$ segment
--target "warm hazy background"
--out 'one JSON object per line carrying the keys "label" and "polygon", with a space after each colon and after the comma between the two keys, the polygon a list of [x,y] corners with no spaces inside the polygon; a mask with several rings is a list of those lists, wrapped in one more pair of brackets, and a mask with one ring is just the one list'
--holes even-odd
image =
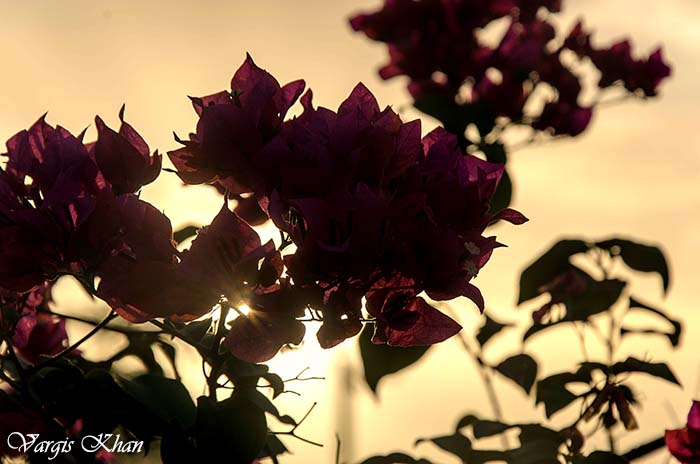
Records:
{"label": "warm hazy background", "polygon": [[[408,101],[403,81],[381,82],[374,71],[386,59],[385,48],[351,32],[346,18],[355,11],[379,6],[380,0],[132,1],[0,0],[0,135],[3,140],[49,111],[48,121],[76,132],[91,124],[96,112],[116,126],[118,108],[126,101],[128,119],[154,148],[165,151],[175,148],[172,131],[186,136],[197,120],[185,95],[204,95],[228,88],[230,77],[249,50],[258,64],[272,72],[281,82],[303,77],[314,90],[315,103],[334,108],[358,81],[363,81],[384,105],[391,104],[410,119],[420,115],[404,108]],[[493,313],[505,320],[525,317],[513,308],[518,271],[562,234],[596,238],[621,233],[663,245],[672,262],[672,288],[663,306],[688,323],[681,350],[669,355],[664,340],[626,341],[622,351],[670,359],[685,386],[685,391],[642,378],[638,384],[644,407],[640,417],[641,430],[621,442],[624,447],[659,436],[664,428],[681,425],[692,396],[698,396],[700,317],[697,312],[700,214],[700,136],[696,107],[700,99],[700,1],[694,0],[566,0],[565,29],[583,13],[602,44],[630,34],[639,52],[647,53],[660,42],[674,67],[673,77],[661,88],[661,98],[645,103],[633,102],[600,111],[586,134],[574,141],[529,148],[514,154],[512,167],[517,186],[515,206],[532,219],[523,227],[499,227],[496,231],[509,248],[499,250],[477,280]],[[300,416],[315,400],[320,405],[299,433],[327,444],[323,450],[287,440],[295,455],[282,461],[291,464],[333,462],[339,407],[346,411],[353,405],[354,437],[343,435],[345,457],[358,460],[372,453],[411,448],[415,438],[450,432],[458,418],[467,411],[490,412],[474,368],[455,342],[446,342],[412,369],[381,382],[379,403],[361,382],[354,342],[346,342],[344,348],[323,353],[311,337],[306,347],[273,363],[287,377],[308,365],[313,375],[325,375],[327,380],[291,386],[304,396],[289,396],[280,406]],[[208,223],[220,206],[220,200],[206,188],[181,188],[175,176],[165,172],[155,185],[145,187],[143,197],[165,211],[177,227],[185,222]],[[573,330],[537,337],[529,348],[550,371],[566,369],[581,359]],[[499,380],[508,421],[534,420],[530,399]],[[470,303],[457,308],[468,333],[480,323],[478,313]],[[651,301],[662,301],[657,280],[650,276],[638,292]],[[352,400],[338,391],[344,379],[339,365],[355,372]],[[516,347],[517,337],[503,338],[492,354],[495,361]],[[438,456],[428,445],[420,445],[415,454]],[[195,396],[202,391],[194,374],[188,383]],[[436,124],[428,118],[423,118],[425,133]],[[647,462],[665,462],[662,455]],[[58,302],[70,305],[71,297]],[[439,462],[455,462],[444,456]]]}

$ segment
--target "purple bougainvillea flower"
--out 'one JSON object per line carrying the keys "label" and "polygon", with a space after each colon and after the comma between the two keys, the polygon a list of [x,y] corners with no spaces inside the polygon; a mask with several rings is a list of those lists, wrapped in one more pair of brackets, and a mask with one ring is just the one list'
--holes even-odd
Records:
{"label": "purple bougainvillea flower", "polygon": [[[281,269],[273,271],[264,268],[269,266],[277,269],[278,254],[266,259],[268,263],[261,266],[258,286],[247,295],[244,300],[251,309],[247,315],[241,315],[232,322],[231,329],[224,342],[225,347],[237,358],[254,363],[270,360],[284,345],[301,343],[306,330],[304,324],[296,319],[304,315],[306,305],[312,301],[307,290],[299,286],[291,285],[287,279],[280,279]],[[266,285],[273,275],[275,281],[279,279],[280,283]]]}
{"label": "purple bougainvillea flower", "polygon": [[599,87],[608,87],[620,81],[631,92],[640,91],[646,96],[653,96],[657,94],[660,83],[671,74],[671,68],[664,60],[660,48],[652,53],[647,59],[639,60],[633,58],[630,42],[626,40],[605,49],[599,49],[591,51],[589,56],[601,73]]}
{"label": "purple bougainvillea flower", "polygon": [[271,242],[262,245],[256,232],[225,205],[210,225],[201,230],[189,250],[179,253],[172,242],[172,228],[168,219],[149,204],[133,196],[120,197],[122,204],[121,213],[127,226],[124,232],[122,249],[103,265],[98,273],[102,279],[96,293],[125,318],[133,322],[143,322],[160,316],[179,321],[192,320],[209,312],[224,295],[233,304],[237,304],[245,296],[247,287],[256,283],[259,260],[275,252]]}
{"label": "purple bougainvillea flower", "polygon": [[37,434],[40,436],[48,431],[48,427],[45,419],[42,414],[25,407],[18,405],[13,409],[3,410],[0,414],[0,435],[3,439],[0,442],[0,458],[8,457],[13,458],[19,457],[23,454],[19,448],[22,444],[21,440],[17,443],[9,443],[7,438],[13,433],[18,433],[27,436],[30,434]]}
{"label": "purple bougainvillea flower", "polygon": [[13,345],[17,353],[22,359],[31,364],[35,364],[43,358],[56,355],[68,346],[68,339],[65,327],[65,321],[49,314],[37,312],[38,308],[43,307],[50,301],[52,284],[46,283],[28,294],[16,324],[12,339]]}
{"label": "purple bougainvillea flower", "polygon": [[98,132],[98,139],[91,148],[98,166],[103,175],[112,188],[115,194],[136,193],[141,187],[154,181],[159,175],[163,157],[156,152],[151,157],[149,147],[140,135],[135,131],[131,125],[124,121],[124,106],[122,106],[119,115],[121,126],[118,133],[111,129],[97,116],[95,120]]}
{"label": "purple bougainvillea flower", "polygon": [[672,430],[667,430],[665,434],[665,439],[666,445],[671,454],[683,464],[700,464],[700,402],[694,400],[688,416],[686,428]]}
{"label": "purple bougainvillea flower", "polygon": [[657,95],[659,85],[663,80],[671,75],[671,67],[664,61],[661,48],[654,52],[645,60],[641,60],[636,63],[635,70],[625,82],[625,86],[631,91],[640,90],[648,97]]}
{"label": "purple bougainvillea flower", "polygon": [[80,247],[74,243],[75,235],[83,230],[107,188],[105,181],[81,140],[59,126],[54,128],[46,123],[42,117],[28,130],[20,132],[7,141],[7,169],[0,172],[0,215],[3,219],[0,228],[5,239],[0,249],[0,274],[3,274],[2,287],[8,290],[23,292],[65,273],[79,275],[87,273],[86,264],[91,258],[88,254],[80,254]]}
{"label": "purple bougainvillea flower", "polygon": [[268,361],[286,344],[300,344],[303,339],[305,332],[305,325],[293,317],[284,313],[280,314],[257,311],[252,311],[246,316],[235,318],[224,342],[225,347],[238,358],[251,363],[256,363]]}
{"label": "purple bougainvillea flower", "polygon": [[539,130],[551,129],[554,135],[565,135],[576,136],[582,133],[589,125],[593,115],[593,109],[581,107],[576,104],[571,104],[563,101],[552,103],[547,103],[544,108],[538,120],[533,123],[533,127]]}
{"label": "purple bougainvillea flower", "polygon": [[280,130],[283,120],[290,106],[297,100],[305,85],[300,79],[281,87],[274,77],[256,66],[249,54],[244,63],[236,72],[231,83],[232,93],[222,92],[210,96],[192,99],[194,108],[200,117],[195,134],[191,134],[189,141],[183,141],[184,147],[168,153],[182,180],[189,184],[211,183],[217,181],[225,188],[234,193],[247,193],[259,188],[262,181],[258,172],[258,155],[263,146]]}
{"label": "purple bougainvillea flower", "polygon": [[200,280],[203,284],[216,290],[219,294],[225,296],[234,305],[245,296],[245,288],[250,284],[256,283],[259,269],[259,261],[275,253],[275,248],[272,241],[262,244],[256,231],[225,205],[224,205],[210,225],[200,230],[188,251],[184,251],[177,270],[183,277],[192,280]]}
{"label": "purple bougainvillea flower", "polygon": [[237,197],[237,204],[234,209],[235,213],[239,216],[246,222],[252,226],[258,226],[263,224],[269,220],[269,217],[266,211],[262,209],[258,200],[253,196],[245,198],[243,197]]}
{"label": "purple bougainvillea flower", "polygon": [[[495,127],[503,127],[505,117],[512,123],[528,126],[540,131],[553,130],[555,134],[577,136],[588,126],[593,109],[580,106],[578,99],[583,82],[562,52],[567,49],[573,51],[580,59],[589,58],[601,74],[599,88],[622,85],[630,92],[650,97],[657,94],[659,85],[672,71],[658,50],[645,59],[633,59],[631,43],[626,40],[605,48],[593,48],[589,33],[580,22],[558,42],[553,20],[542,12],[560,13],[562,6],[561,0],[503,0],[478,2],[466,0],[386,0],[381,8],[375,12],[358,14],[350,19],[350,26],[373,40],[387,43],[389,62],[378,71],[383,80],[405,74],[409,79],[408,90],[414,98],[419,109],[445,122],[466,126],[471,122],[488,131]],[[507,18],[509,26],[497,46],[493,48],[482,31],[499,18]],[[530,105],[532,98],[541,98],[545,93],[537,89],[555,90],[544,103],[545,114],[532,114],[540,105]],[[455,127],[449,129],[461,134],[465,127]]]}
{"label": "purple bougainvillea flower", "polygon": [[85,145],[80,134],[77,138],[60,126],[54,127],[41,118],[27,130],[20,132],[7,141],[7,164],[5,170],[0,170],[0,228],[5,239],[0,247],[0,272],[2,289],[19,292],[26,292],[48,280],[53,280],[63,274],[73,275],[81,281],[86,288],[92,288],[94,275],[99,266],[123,247],[120,237],[125,226],[119,208],[119,194],[134,191],[156,177],[160,169],[160,158],[157,154],[150,158],[148,146],[130,125],[123,121],[123,110],[120,114],[122,125],[119,133],[112,131],[97,117],[98,142]]}
{"label": "purple bougainvillea flower", "polygon": [[[336,110],[313,106],[311,90],[301,96],[302,114],[282,123],[288,105],[276,105],[273,98],[285,89],[248,60],[236,74],[250,76],[245,79],[234,78],[243,87],[253,82],[261,89],[256,99],[243,101],[244,94],[229,96],[220,94],[194,101],[200,115],[197,138],[210,128],[223,148],[219,161],[197,167],[177,165],[182,177],[198,176],[247,205],[258,206],[297,248],[283,257],[271,254],[273,245],[262,245],[247,224],[228,210],[222,212],[221,227],[211,226],[195,240],[190,251],[183,252],[177,268],[192,276],[207,276],[205,281],[228,297],[229,303],[244,302],[254,308],[250,314],[237,318],[226,344],[237,357],[254,360],[269,359],[283,344],[296,343],[302,334],[297,320],[307,305],[324,316],[317,337],[322,347],[331,347],[358,333],[362,326],[362,298],[374,292],[396,290],[391,283],[400,275],[412,297],[394,299],[385,311],[383,300],[375,311],[383,334],[374,341],[406,345],[423,344],[452,335],[459,326],[417,296],[424,290],[431,298],[444,300],[465,296],[484,308],[480,291],[470,282],[500,244],[494,238],[481,235],[489,224],[502,219],[518,224],[527,219],[513,210],[489,212],[490,203],[503,173],[503,167],[462,153],[455,137],[440,129],[421,139],[419,120],[406,123],[390,108],[381,109],[371,91],[359,83]],[[285,311],[277,304],[282,261],[295,289],[305,292],[307,304]],[[244,156],[229,144],[255,138],[254,149]],[[251,118],[244,108],[263,108],[270,118]],[[234,185],[229,182],[228,162],[239,164]],[[261,339],[260,347],[251,347],[247,340]],[[296,90],[284,101],[293,102],[297,97]],[[183,148],[193,154],[194,143]],[[229,262],[219,262],[221,256],[228,256]],[[251,121],[256,121],[257,128],[251,132]],[[414,320],[404,328],[406,318]],[[198,147],[206,145],[201,138]]]}
{"label": "purple bougainvillea flower", "polygon": [[417,346],[434,344],[446,340],[461,330],[461,326],[449,317],[430,305],[422,297],[416,297],[415,292],[405,286],[410,280],[399,277],[387,282],[387,286],[370,293],[368,297],[367,307],[368,313],[376,318],[376,324],[372,342],[377,343],[385,343],[395,346]]}

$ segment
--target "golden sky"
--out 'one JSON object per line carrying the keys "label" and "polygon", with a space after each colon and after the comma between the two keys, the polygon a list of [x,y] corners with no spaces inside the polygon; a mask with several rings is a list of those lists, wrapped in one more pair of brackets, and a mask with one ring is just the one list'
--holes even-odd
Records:
{"label": "golden sky", "polygon": [[[375,71],[386,59],[385,47],[352,33],[346,21],[349,14],[380,5],[378,0],[137,1],[71,0],[0,0],[0,135],[4,140],[49,110],[48,121],[79,133],[99,113],[109,123],[116,125],[118,108],[126,102],[126,116],[153,148],[163,152],[175,148],[172,131],[185,136],[197,121],[186,96],[207,94],[228,88],[231,75],[249,51],[257,62],[283,82],[305,77],[318,105],[335,108],[359,80],[367,84],[382,105],[394,105],[409,120],[421,115],[405,107],[409,101],[402,79],[382,82]],[[525,227],[499,226],[494,230],[509,247],[498,251],[476,281],[485,295],[488,308],[503,319],[527,318],[513,309],[518,272],[561,235],[595,238],[623,235],[662,244],[671,261],[672,286],[663,306],[688,324],[681,351],[668,355],[665,342],[650,340],[623,344],[623,351],[671,361],[686,387],[683,391],[652,381],[638,383],[645,406],[639,418],[642,429],[621,443],[631,444],[658,436],[664,428],[679,425],[667,410],[666,401],[682,421],[692,396],[698,396],[700,319],[697,307],[700,215],[700,137],[696,107],[700,102],[700,82],[697,71],[700,55],[700,2],[693,0],[565,0],[564,28],[584,13],[600,44],[630,35],[639,53],[648,53],[662,42],[674,76],[662,86],[660,98],[646,102],[631,102],[598,111],[588,132],[575,140],[527,148],[510,156],[517,187],[515,206],[532,220]],[[381,402],[376,403],[361,382],[355,382],[355,459],[394,449],[410,449],[415,438],[449,433],[458,418],[468,410],[489,414],[475,370],[456,342],[446,342],[414,369],[385,380],[380,386]],[[354,345],[322,354],[311,337],[307,348],[290,356],[286,369],[309,366],[314,374],[327,376],[327,381],[298,386],[303,398],[289,397],[283,405],[299,415],[316,400],[319,406],[302,430],[307,437],[328,443],[324,451],[287,441],[297,454],[283,461],[289,464],[333,462],[336,422],[334,407],[347,401],[335,395],[342,378],[336,367],[342,359],[358,369]],[[208,223],[220,207],[220,199],[206,188],[181,188],[174,175],[164,173],[156,184],[145,188],[143,197],[165,211],[176,226],[185,222]],[[552,373],[581,361],[573,331],[561,330],[560,335],[542,335],[528,347]],[[533,420],[531,401],[510,386],[499,382],[509,421]],[[480,323],[477,310],[470,304],[455,304],[468,331]],[[644,277],[638,292],[651,301],[662,301],[657,280]],[[514,349],[507,339],[493,353],[494,360]],[[425,133],[436,124],[428,118],[423,118]],[[428,445],[417,449],[430,455]]]}

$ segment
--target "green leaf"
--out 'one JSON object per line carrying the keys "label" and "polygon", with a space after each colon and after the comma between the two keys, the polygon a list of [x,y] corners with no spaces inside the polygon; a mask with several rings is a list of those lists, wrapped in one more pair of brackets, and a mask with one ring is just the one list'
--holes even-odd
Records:
{"label": "green leaf", "polygon": [[196,234],[200,227],[193,225],[188,225],[179,229],[173,233],[173,239],[178,245],[187,239],[194,236]]}
{"label": "green leaf", "polygon": [[187,429],[195,424],[196,409],[189,393],[182,383],[178,381],[150,374],[146,374],[131,380],[123,382],[123,389],[143,407],[153,413],[166,424],[178,425],[183,429]]}
{"label": "green leaf", "polygon": [[611,368],[611,372],[616,375],[622,373],[632,373],[636,372],[645,373],[657,377],[680,386],[681,384],[666,363],[654,363],[643,361],[633,357],[629,357],[623,362],[616,362]]}
{"label": "green leaf", "polygon": [[595,243],[597,247],[607,250],[613,256],[620,256],[627,266],[637,271],[658,273],[662,279],[664,292],[667,292],[670,282],[670,278],[668,264],[663,252],[658,247],[649,245],[642,244],[626,239],[622,239],[616,238]]}
{"label": "green leaf", "polygon": [[398,347],[374,344],[371,340],[373,333],[373,326],[366,323],[359,338],[360,351],[363,363],[365,378],[367,384],[372,391],[376,393],[378,383],[383,377],[397,372],[413,364],[423,357],[431,346],[407,347]]}
{"label": "green leaf", "polygon": [[504,328],[512,326],[512,324],[499,322],[493,319],[487,314],[484,315],[485,321],[483,325],[482,325],[477,334],[476,338],[478,342],[481,346],[483,348],[490,339],[497,334],[503,330]]}
{"label": "green leaf", "polygon": [[558,242],[522,272],[520,278],[518,304],[520,304],[534,298],[541,294],[540,288],[549,283],[560,274],[568,269],[570,265],[569,258],[576,254],[586,252],[589,247],[583,240],[573,239],[566,239]]}
{"label": "green leaf", "polygon": [[523,389],[525,393],[529,394],[536,379],[538,370],[537,362],[530,356],[526,354],[517,354],[506,359],[497,365],[494,369],[514,382]]}

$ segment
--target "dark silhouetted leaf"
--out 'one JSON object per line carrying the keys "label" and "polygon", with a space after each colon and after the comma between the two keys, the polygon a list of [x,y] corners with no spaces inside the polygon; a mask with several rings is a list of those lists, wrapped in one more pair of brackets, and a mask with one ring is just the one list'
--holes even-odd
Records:
{"label": "dark silhouetted leaf", "polygon": [[268,432],[264,448],[258,456],[259,459],[266,458],[264,457],[278,456],[289,451],[286,447],[276,435]]}
{"label": "dark silhouetted leaf", "polygon": [[519,289],[518,305],[538,296],[541,294],[540,288],[550,282],[560,274],[568,269],[570,265],[569,258],[576,254],[586,252],[589,247],[583,240],[573,239],[560,240],[521,273]]}
{"label": "dark silhouetted leaf", "polygon": [[259,391],[254,389],[254,390],[245,393],[245,399],[266,413],[269,413],[281,422],[290,425],[297,425],[296,421],[289,415],[282,415],[277,408],[271,401],[269,398]]}
{"label": "dark silhouetted leaf", "polygon": [[668,339],[672,346],[677,346],[679,342],[678,335],[674,332],[665,332],[657,329],[653,329],[649,328],[644,329],[621,327],[620,330],[620,335],[624,337],[624,336],[629,335],[647,335],[662,336],[668,338]]}
{"label": "dark silhouetted leaf", "polygon": [[176,361],[176,350],[174,346],[162,341],[159,341],[158,344],[168,359],[172,367],[177,380],[180,380],[180,375],[177,368]]}
{"label": "dark silhouetted leaf", "polygon": [[469,426],[480,419],[476,416],[472,414],[470,414],[461,418],[458,422],[455,429],[458,433],[461,428]]}
{"label": "dark silhouetted leaf", "polygon": [[513,184],[510,176],[507,171],[504,171],[502,176],[491,200],[490,209],[491,212],[497,212],[507,208],[511,205],[513,194]]}
{"label": "dark silhouetted leaf", "polygon": [[428,350],[431,346],[403,347],[396,347],[385,345],[379,345],[372,343],[371,339],[373,334],[373,325],[366,324],[359,338],[360,350],[362,358],[366,382],[372,391],[376,392],[377,386],[380,380],[385,376],[399,371],[417,362]]}
{"label": "dark silhouetted leaf", "polygon": [[178,244],[182,243],[182,242],[191,237],[195,236],[200,227],[193,225],[188,225],[179,229],[173,233],[173,240]]}
{"label": "dark silhouetted leaf", "polygon": [[210,317],[205,319],[191,322],[185,325],[182,332],[194,340],[197,341],[201,340],[209,330],[211,327],[212,322],[212,318]]}
{"label": "dark silhouetted leaf", "polygon": [[577,321],[586,321],[591,317],[606,311],[616,303],[625,287],[626,282],[616,279],[611,279],[600,281],[595,280],[583,271],[575,268],[575,271],[585,283],[586,289],[581,294],[573,295],[563,295],[563,303],[566,308],[566,314],[560,319],[547,323],[533,323],[524,334],[523,339],[524,341],[543,330],[565,323]]}
{"label": "dark silhouetted leaf", "polygon": [[606,250],[613,256],[620,256],[627,266],[635,270],[643,272],[654,272],[659,274],[662,279],[664,292],[667,292],[670,281],[669,268],[663,252],[658,247],[642,244],[625,239],[612,239],[603,241],[597,243],[596,246]]}
{"label": "dark silhouetted leaf", "polygon": [[587,287],[583,294],[566,298],[565,303],[567,311],[566,319],[572,321],[583,321],[594,315],[607,311],[619,298],[626,284],[625,282],[617,279],[613,279],[598,281],[591,279],[587,281]]}
{"label": "dark silhouetted leaf", "polygon": [[[491,200],[490,209],[491,212],[497,212],[509,207],[512,201],[513,187],[511,178],[507,170],[504,171],[496,190]],[[493,144],[483,144],[479,147],[485,155],[487,161],[499,164],[506,164],[507,160],[507,156],[504,145],[498,143]]]}
{"label": "dark silhouetted leaf", "polygon": [[182,429],[186,429],[195,424],[195,406],[186,388],[178,381],[154,375],[147,374],[122,383],[124,390],[146,409],[151,411],[166,424],[177,425]]}
{"label": "dark silhouetted leaf", "polygon": [[681,385],[666,363],[654,363],[643,361],[633,357],[629,357],[623,362],[616,362],[611,368],[611,372],[614,374],[639,372],[648,374],[678,385]]}
{"label": "dark silhouetted leaf", "polygon": [[65,416],[70,419],[74,419],[75,410],[80,402],[81,388],[84,381],[84,375],[79,369],[67,364],[58,365],[41,368],[30,377],[28,381],[29,392],[35,401],[39,404],[50,414],[57,416]]}
{"label": "dark silhouetted leaf", "polygon": [[284,382],[279,375],[271,373],[264,373],[261,377],[268,381],[268,382],[272,388],[273,392],[273,398],[275,398],[284,391]]}
{"label": "dark silhouetted leaf", "polygon": [[369,458],[362,462],[361,464],[431,464],[431,462],[424,459],[415,459],[405,454],[401,453],[393,453],[386,456],[377,456]]}
{"label": "dark silhouetted leaf", "polygon": [[652,329],[647,329],[641,330],[622,328],[622,334],[629,333],[649,333],[667,336],[672,346],[677,347],[680,341],[680,337],[682,333],[682,326],[681,322],[670,317],[663,311],[641,302],[633,297],[630,297],[629,304],[630,311],[631,310],[645,311],[658,316],[669,322],[674,329],[670,332],[665,332]]}
{"label": "dark silhouetted leaf", "polygon": [[613,453],[601,451],[593,451],[583,462],[586,464],[627,464],[628,462],[626,459]]}
{"label": "dark silhouetted leaf", "polygon": [[547,377],[537,382],[536,404],[543,403],[545,406],[545,411],[548,418],[554,414],[567,406],[578,398],[566,388],[566,384],[575,382],[582,383],[588,383],[590,379],[576,373],[562,373]]}
{"label": "dark silhouetted leaf", "polygon": [[516,383],[528,394],[529,394],[536,379],[538,370],[537,362],[530,356],[526,354],[517,354],[506,359],[496,366],[495,370]]}
{"label": "dark silhouetted leaf", "polygon": [[249,363],[241,360],[232,355],[228,355],[221,371],[235,383],[241,379],[259,378],[268,372],[268,368],[266,365]]}
{"label": "dark silhouetted leaf", "polygon": [[416,444],[427,441],[430,441],[440,448],[449,453],[453,454],[466,462],[472,450],[471,441],[465,436],[459,433],[456,433],[452,435],[437,437],[429,439],[421,439],[417,440]]}
{"label": "dark silhouetted leaf", "polygon": [[493,319],[487,314],[484,315],[485,321],[479,330],[476,337],[478,342],[482,347],[494,336],[507,327],[512,326],[512,324],[498,322]]}
{"label": "dark silhouetted leaf", "polygon": [[472,423],[472,430],[474,438],[478,439],[495,435],[502,433],[507,430],[515,426],[496,421],[484,420],[477,420]]}
{"label": "dark silhouetted leaf", "polygon": [[559,449],[565,437],[557,431],[535,424],[523,424],[519,425],[520,431],[519,440],[521,444],[519,448],[507,451],[505,460],[510,463],[525,464],[536,464],[553,463],[558,462]]}
{"label": "dark silhouetted leaf", "polygon": [[199,462],[225,462],[235,464],[249,464],[263,451],[267,438],[267,424],[264,412],[245,398],[238,396],[234,393],[232,397],[221,402],[216,402],[210,398],[203,396],[198,399],[196,419],[195,436]]}

